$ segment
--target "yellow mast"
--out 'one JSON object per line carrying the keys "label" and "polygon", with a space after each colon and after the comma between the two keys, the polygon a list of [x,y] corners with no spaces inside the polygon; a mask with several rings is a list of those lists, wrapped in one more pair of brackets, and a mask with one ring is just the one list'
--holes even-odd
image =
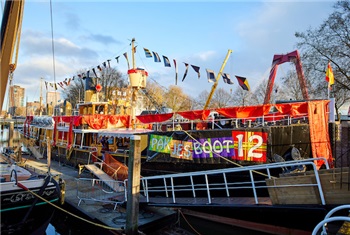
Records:
{"label": "yellow mast", "polygon": [[[13,0],[11,1],[6,1],[2,22],[1,29],[2,34],[1,37],[1,54],[0,60],[1,64],[0,91],[0,110],[2,110],[3,103],[9,77],[10,73],[11,73],[15,70],[16,66],[19,47],[21,29],[21,25],[23,16],[24,0]],[[13,54],[16,47],[16,53],[15,60],[12,64]]]}
{"label": "yellow mast", "polygon": [[205,105],[203,109],[204,110],[206,110],[209,105],[215,90],[218,84],[218,82],[221,76],[222,72],[223,71],[225,66],[226,66],[227,60],[228,60],[230,55],[232,52],[233,51],[229,49],[225,59],[218,74],[217,75],[216,80],[215,78],[215,82],[212,87],[212,88]]}

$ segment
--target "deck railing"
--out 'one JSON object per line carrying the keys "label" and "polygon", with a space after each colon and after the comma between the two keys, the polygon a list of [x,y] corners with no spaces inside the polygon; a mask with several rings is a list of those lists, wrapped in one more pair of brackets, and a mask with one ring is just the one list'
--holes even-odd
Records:
{"label": "deck railing", "polygon": [[[317,187],[322,205],[326,204],[315,160],[323,160],[326,168],[329,169],[328,161],[324,158],[313,158],[300,160],[258,165],[243,167],[228,168],[224,169],[173,174],[154,176],[142,177],[141,180],[142,189],[140,191],[142,195],[146,197],[146,202],[150,202],[150,197],[163,197],[172,198],[172,203],[177,203],[177,197],[206,197],[208,205],[212,203],[212,197],[218,197],[218,195],[225,197],[229,197],[238,195],[242,195],[241,191],[244,191],[254,197],[255,203],[259,204],[259,197],[266,197],[266,190],[271,187]],[[302,164],[314,172],[316,183],[304,183],[289,185],[267,186],[265,180],[274,178],[270,171],[282,169],[295,169]]]}
{"label": "deck railing", "polygon": [[[342,205],[337,207],[336,207],[327,213],[324,219],[316,225],[312,233],[312,235],[320,234],[323,235],[327,235],[326,227],[328,223],[339,221],[342,222],[346,222],[350,223],[350,217],[348,216],[337,216],[331,217],[337,212],[343,210],[348,210],[350,213],[350,205]],[[320,233],[318,233],[321,227],[322,227],[322,232]]]}

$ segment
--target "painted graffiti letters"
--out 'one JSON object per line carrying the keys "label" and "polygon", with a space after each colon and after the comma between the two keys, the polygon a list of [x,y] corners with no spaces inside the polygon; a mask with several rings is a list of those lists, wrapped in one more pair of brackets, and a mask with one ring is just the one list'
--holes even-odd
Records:
{"label": "painted graffiti letters", "polygon": [[232,131],[221,131],[215,132],[214,136],[199,136],[199,137],[187,140],[183,139],[184,137],[175,136],[175,138],[159,134],[150,136],[150,144],[148,150],[161,153],[169,154],[170,157],[191,160],[197,158],[203,159],[206,158],[217,158],[222,157],[239,161],[243,161],[266,162],[266,153],[268,136],[268,132],[256,131],[248,131],[236,130]]}
{"label": "painted graffiti letters", "polygon": [[171,153],[171,157],[184,159],[188,160],[192,160],[193,156],[192,155],[192,142],[177,140],[172,140],[171,145],[172,152]]}
{"label": "painted graffiti letters", "polygon": [[170,153],[170,143],[172,140],[172,138],[167,136],[155,135],[151,135],[150,140],[150,144],[149,149],[153,151],[165,153]]}
{"label": "painted graffiti letters", "polygon": [[267,136],[268,134],[264,132],[259,132],[239,131],[232,131],[232,134],[238,142],[235,145],[236,160],[254,161],[261,162],[266,162],[266,156]]}

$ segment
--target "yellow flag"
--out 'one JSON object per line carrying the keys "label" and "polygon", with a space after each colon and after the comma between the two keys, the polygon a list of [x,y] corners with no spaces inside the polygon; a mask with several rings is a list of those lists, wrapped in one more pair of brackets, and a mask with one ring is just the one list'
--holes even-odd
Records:
{"label": "yellow flag", "polygon": [[328,63],[328,65],[326,73],[326,80],[329,84],[329,86],[333,85],[334,83],[334,77],[332,69],[330,63]]}

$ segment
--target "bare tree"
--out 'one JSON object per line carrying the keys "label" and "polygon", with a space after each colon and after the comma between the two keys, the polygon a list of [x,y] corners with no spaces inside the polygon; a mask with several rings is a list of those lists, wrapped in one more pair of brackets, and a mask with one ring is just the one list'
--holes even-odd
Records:
{"label": "bare tree", "polygon": [[288,100],[301,100],[303,99],[302,90],[300,86],[296,71],[290,71],[283,77],[281,77],[282,83],[281,89],[280,90],[279,99]]}
{"label": "bare tree", "polygon": [[245,106],[255,104],[255,100],[253,94],[249,91],[244,90],[240,87],[237,87],[234,91],[233,93],[232,106]]}
{"label": "bare tree", "polygon": [[166,106],[164,98],[165,93],[161,86],[160,87],[157,83],[150,81],[148,81],[145,89],[141,90],[140,93],[144,95],[143,103],[146,109],[149,110],[156,110],[161,113],[161,109]]}
{"label": "bare tree", "polygon": [[[203,109],[204,106],[209,95],[209,92],[205,90],[203,90],[198,96],[195,100],[197,101],[195,103],[194,101],[193,109],[195,109],[199,110]],[[208,108],[211,108],[210,103]]]}
{"label": "bare tree", "polygon": [[[267,79],[264,79],[256,88],[251,95],[247,97],[249,97],[249,101],[247,105],[254,105],[263,104],[264,102],[265,94],[268,81]],[[272,102],[276,102],[276,100],[286,99],[286,97],[285,93],[278,83],[274,83],[272,91],[271,98],[274,101]]]}
{"label": "bare tree", "polygon": [[171,108],[174,112],[190,110],[192,105],[192,99],[187,95],[186,95],[180,87],[174,85],[170,85],[168,90],[165,94],[164,99],[165,97],[165,102],[167,105],[167,107]]}
{"label": "bare tree", "polygon": [[[126,79],[122,77],[122,73],[115,69],[107,67],[103,67],[102,69],[94,74],[92,72],[88,73],[94,77],[91,77],[92,82],[91,86],[95,86],[99,84],[103,87],[101,92],[102,96],[101,101],[103,100],[105,101],[112,100],[115,95],[115,91],[122,88],[126,88],[128,84]],[[86,76],[81,77],[75,77],[66,88],[63,92],[63,97],[71,103],[73,107],[80,101],[84,100],[85,89],[86,85]],[[79,74],[84,74],[86,75],[85,70],[81,70]]]}
{"label": "bare tree", "polygon": [[229,106],[232,106],[233,101],[233,97],[232,93],[227,92],[226,90],[222,88],[218,88],[213,95],[213,97],[211,101],[211,105],[215,108],[221,108]]}
{"label": "bare tree", "polygon": [[[70,82],[62,92],[63,98],[67,100],[71,103],[74,108],[78,102],[84,100],[84,92],[85,82],[82,78],[76,77],[74,77]],[[78,74],[82,74],[81,72]]]}
{"label": "bare tree", "polygon": [[331,91],[331,96],[335,97],[337,113],[339,107],[350,100],[350,74],[349,70],[350,64],[350,4],[349,0],[342,0],[335,3],[334,7],[335,11],[316,29],[310,29],[305,32],[296,32],[295,36],[300,40],[297,44],[298,48],[302,48],[303,50],[302,56],[304,69],[309,71],[308,79],[316,92],[313,93],[314,98],[323,98],[327,96],[328,90],[328,85],[325,79],[325,70],[329,61],[333,69],[335,82]]}

